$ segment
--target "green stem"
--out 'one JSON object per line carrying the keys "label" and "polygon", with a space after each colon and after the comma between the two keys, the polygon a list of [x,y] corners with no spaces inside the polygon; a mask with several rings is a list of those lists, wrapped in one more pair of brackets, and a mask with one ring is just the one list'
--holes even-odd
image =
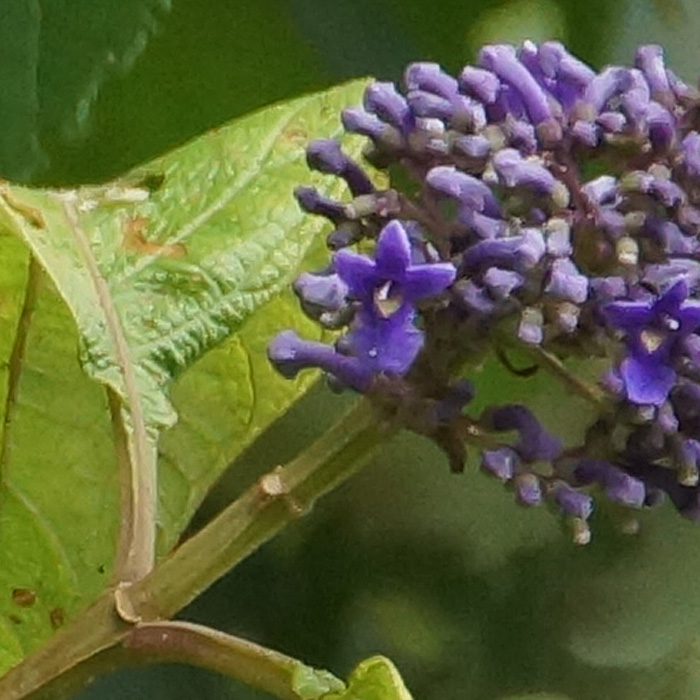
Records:
{"label": "green stem", "polygon": [[363,400],[316,442],[284,468],[280,467],[267,474],[208,525],[163,560],[153,572],[125,591],[137,616],[143,620],[167,619],[186,605],[210,585],[292,521],[310,510],[316,500],[347,479],[361,467],[376,447],[394,431],[393,427],[382,421],[369,404]]}
{"label": "green stem", "polygon": [[[75,680],[67,676],[74,676],[86,682],[92,674],[86,671],[86,667],[91,669],[99,654],[119,643],[131,628],[117,616],[111,591],[106,591],[86,610],[52,637],[47,643],[0,679],[0,699],[5,700],[22,700],[26,698],[46,700],[69,697],[77,690]],[[68,688],[68,691],[58,692],[57,688]]]}
{"label": "green stem", "polygon": [[604,394],[600,389],[581,380],[571,373],[559,359],[551,353],[539,347],[528,347],[528,351],[534,360],[551,374],[561,380],[564,385],[585,399],[599,410],[607,411],[609,407]]}
{"label": "green stem", "polygon": [[609,411],[609,405],[606,399],[604,392],[597,387],[580,379],[570,372],[560,359],[555,355],[541,347],[514,341],[511,335],[507,332],[494,332],[495,340],[503,346],[515,348],[528,354],[534,362],[560,381],[575,394],[579,395],[599,410],[605,412]]}
{"label": "green stem", "polygon": [[[0,699],[9,700],[51,700],[68,696],[62,691],[57,693],[55,687],[75,689],[75,679],[89,678],[91,669],[99,670],[105,668],[101,652],[123,647],[139,625],[128,625],[124,620],[150,622],[172,616],[220,577],[280,531],[290,522],[308,511],[318,499],[354,474],[368,459],[377,446],[395,431],[395,426],[381,419],[366,401],[361,401],[314,443],[290,463],[267,474],[216,518],[157,565],[148,576],[129,587],[106,591],[92,606],[59,632],[42,648],[0,679]],[[121,615],[116,615],[115,598]]]}
{"label": "green stem", "polygon": [[294,690],[294,677],[301,663],[295,659],[245,640],[200,625],[178,621],[167,621],[137,625],[125,641],[124,648],[141,662],[154,663],[186,663],[218,672],[284,700],[299,700],[299,696]]}

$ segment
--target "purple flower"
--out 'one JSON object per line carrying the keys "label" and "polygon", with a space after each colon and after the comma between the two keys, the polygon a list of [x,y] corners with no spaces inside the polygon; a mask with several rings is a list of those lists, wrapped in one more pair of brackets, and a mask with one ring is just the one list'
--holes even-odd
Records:
{"label": "purple flower", "polygon": [[347,287],[337,275],[321,275],[304,272],[298,277],[293,286],[294,290],[301,299],[308,304],[326,311],[337,312],[344,308],[347,303]]}
{"label": "purple flower", "polygon": [[294,378],[302,370],[308,368],[319,368],[334,376],[344,384],[360,392],[364,392],[369,388],[373,373],[356,358],[340,354],[331,347],[321,343],[303,340],[293,330],[287,330],[279,333],[272,341],[268,347],[268,358],[280,374],[289,379]]}
{"label": "purple flower", "polygon": [[652,97],[663,104],[673,100],[673,94],[666,68],[665,67],[663,57],[663,49],[657,45],[646,45],[638,48],[635,58],[635,64],[643,73],[648,83],[651,90]]}
{"label": "purple flower", "polygon": [[629,89],[631,85],[632,80],[629,69],[618,67],[608,67],[599,74],[594,77],[588,85],[583,97],[584,101],[591,105],[596,112],[600,113],[608,102],[614,97]]}
{"label": "purple flower", "polygon": [[320,139],[310,143],[306,150],[306,157],[309,167],[323,173],[336,175],[345,179],[353,195],[372,194],[375,190],[371,181],[363,169],[353,160],[343,152],[338,142],[332,139]]}
{"label": "purple flower", "polygon": [[541,164],[524,159],[516,149],[503,149],[494,156],[493,161],[494,168],[503,184],[508,187],[521,187],[529,189],[537,194],[550,196],[554,192],[557,182],[551,173]]}
{"label": "purple flower", "polygon": [[414,124],[414,117],[405,98],[397,91],[393,83],[385,82],[375,82],[367,88],[364,98],[364,106],[367,111],[376,115],[380,118],[403,132],[407,132]]}
{"label": "purple flower", "polygon": [[357,107],[355,108],[346,108],[341,114],[341,121],[346,131],[366,136],[377,142],[385,142],[390,139],[397,148],[403,143],[400,134],[395,128],[387,124],[374,114],[371,114],[362,108]]}
{"label": "purple flower", "polygon": [[421,62],[417,62],[408,66],[404,74],[404,81],[408,90],[424,90],[449,100],[458,94],[458,84],[456,79],[444,72],[437,63]]}
{"label": "purple flower", "polygon": [[480,241],[472,245],[463,256],[463,264],[466,271],[471,273],[477,270],[494,266],[508,269],[512,268],[521,271],[530,269],[536,265],[545,253],[546,247],[543,237],[539,231],[531,229],[524,229],[520,235],[516,236],[496,238]]}
{"label": "purple flower", "polygon": [[682,151],[685,167],[689,175],[696,178],[700,175],[700,135],[697,131],[692,131],[682,140]]}
{"label": "purple flower", "polygon": [[385,318],[363,309],[359,313],[349,333],[345,339],[345,346],[352,356],[360,360],[364,368],[371,374],[384,373],[392,375],[403,375],[408,371],[423,345],[423,333],[413,325],[413,311],[409,306],[405,306],[389,317]]}
{"label": "purple flower", "polygon": [[585,301],[588,295],[588,278],[580,273],[572,262],[567,258],[557,259],[552,263],[549,282],[546,287],[546,291],[556,297],[577,303],[581,303]]}
{"label": "purple flower", "polygon": [[314,187],[300,186],[294,190],[294,195],[302,209],[308,213],[320,215],[325,217],[335,223],[342,222],[346,217],[344,204],[320,194]]}
{"label": "purple flower", "polygon": [[483,276],[483,281],[493,297],[498,300],[503,300],[508,298],[513,290],[519,287],[524,283],[525,279],[522,275],[514,271],[508,270],[503,270],[496,267],[490,267]]}
{"label": "purple flower", "polygon": [[472,96],[487,105],[493,104],[496,100],[501,86],[500,82],[497,76],[490,71],[470,66],[466,66],[462,72],[459,81],[460,86],[465,93]]}
{"label": "purple flower", "polygon": [[304,341],[290,330],[278,335],[269,348],[269,358],[284,376],[293,377],[303,368],[318,367],[334,376],[342,383],[360,392],[367,391],[374,376],[381,373],[401,376],[408,371],[423,345],[423,333],[413,324],[416,302],[444,291],[454,280],[457,271],[451,263],[433,263],[411,264],[411,238],[398,220],[386,225],[380,234],[373,259],[344,249],[335,254],[333,261],[336,274],[324,277],[303,275],[297,283],[296,288],[305,301],[330,310],[341,310],[346,300],[342,295],[358,300],[360,305],[349,331],[339,342],[340,352],[320,343]]}
{"label": "purple flower", "polygon": [[676,372],[673,366],[683,340],[700,326],[700,302],[688,299],[688,285],[680,280],[654,301],[647,302],[627,301],[614,302],[604,306],[604,314],[611,325],[625,332],[628,353],[620,365],[620,374],[625,386],[627,397],[632,403],[660,405],[665,401],[676,380]]}
{"label": "purple flower", "polygon": [[561,451],[562,447],[560,441],[545,430],[536,417],[527,407],[519,404],[507,404],[492,411],[491,416],[491,423],[495,431],[505,431],[514,430],[518,432],[520,438],[514,449],[524,461],[531,462],[541,460],[549,461],[555,459]]}
{"label": "purple flower", "polygon": [[279,372],[287,378],[293,378],[304,368],[319,368],[336,378],[342,384],[360,392],[367,392],[375,376],[381,373],[392,376],[401,376],[407,372],[423,345],[423,333],[413,325],[409,308],[387,319],[360,312],[349,333],[338,343],[343,352],[321,343],[303,340],[294,331],[288,330],[278,334],[268,348],[268,357]]}
{"label": "purple flower", "polygon": [[590,496],[573,488],[563,481],[558,481],[553,488],[553,496],[565,515],[586,520],[589,518],[593,510],[593,501]]}
{"label": "purple flower", "polygon": [[[478,64],[452,77],[436,63],[414,63],[404,73],[404,89],[378,81],[366,88],[362,106],[343,111],[344,130],[370,138],[363,157],[388,175],[388,184],[378,189],[362,165],[347,157],[336,140],[313,141],[306,152],[310,168],[344,180],[352,195],[341,203],[309,187],[295,192],[302,209],[329,219],[334,226],[326,241],[335,254],[331,265],[320,274],[302,275],[294,286],[306,314],[326,328],[346,329],[334,347],[303,341],[290,331],[279,335],[269,352],[279,371],[290,377],[305,367],[321,367],[339,383],[366,393],[404,426],[430,438],[448,454],[453,470],[461,470],[469,442],[481,451],[481,467],[509,484],[520,504],[557,503],[580,543],[588,542],[592,498],[580,488],[598,484],[609,499],[628,509],[650,505],[665,491],[683,514],[700,519],[700,129],[696,113],[700,95],[667,69],[660,46],[640,46],[633,67],[611,66],[597,72],[574,57],[559,42],[525,42],[520,46],[484,46]],[[461,410],[473,395],[471,385],[456,389],[489,351],[517,376],[548,371],[590,402],[596,412],[578,444],[563,447],[525,405],[494,406],[477,421]],[[613,358],[597,387],[567,358],[587,355]],[[536,355],[536,365],[510,364],[507,335]],[[550,463],[541,472],[532,470],[532,463]]]}
{"label": "purple flower", "polygon": [[607,496],[612,500],[630,507],[639,508],[644,504],[646,496],[646,490],[642,481],[628,474],[604,460],[594,459],[584,459],[579,462],[575,469],[575,475],[583,484],[598,483],[606,489]]}
{"label": "purple flower", "polygon": [[518,454],[510,447],[505,446],[490,450],[485,450],[482,455],[481,468],[485,471],[495,476],[500,480],[504,482],[511,480],[514,477],[516,468],[520,465],[520,460]]}
{"label": "purple flower", "polygon": [[535,125],[551,118],[552,114],[546,94],[527,69],[518,59],[514,47],[507,45],[491,45],[483,48],[480,54],[480,62],[483,67],[492,71],[504,82],[518,93],[531,120]]}
{"label": "purple flower", "polygon": [[537,345],[541,344],[544,338],[544,331],[543,326],[544,322],[544,318],[541,310],[533,307],[525,307],[522,311],[517,333],[519,339],[528,344],[533,345]]}
{"label": "purple flower", "polygon": [[535,474],[527,472],[518,475],[515,480],[515,495],[518,503],[525,506],[533,507],[541,504],[543,499],[542,486],[539,477]]}
{"label": "purple flower", "polygon": [[408,309],[412,312],[416,301],[441,293],[454,281],[457,269],[450,263],[411,264],[411,243],[407,232],[399,221],[393,220],[384,227],[378,239],[374,259],[343,249],[334,255],[333,262],[336,272],[348,287],[350,296],[360,301],[366,315],[387,319]]}
{"label": "purple flower", "polygon": [[496,217],[500,216],[500,207],[494,194],[484,182],[459,170],[452,166],[438,166],[429,171],[426,177],[426,181],[436,192],[456,200],[468,210],[486,214],[487,216]]}

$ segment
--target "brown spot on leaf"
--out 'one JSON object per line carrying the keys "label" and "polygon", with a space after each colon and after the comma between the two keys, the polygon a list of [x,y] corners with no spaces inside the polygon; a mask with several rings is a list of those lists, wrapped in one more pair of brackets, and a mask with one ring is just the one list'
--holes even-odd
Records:
{"label": "brown spot on leaf", "polygon": [[18,214],[23,217],[28,224],[34,228],[46,229],[46,225],[45,221],[39,209],[37,209],[25,203],[18,200],[5,186],[0,186],[0,193],[5,200],[6,204]]}
{"label": "brown spot on leaf", "polygon": [[183,258],[186,254],[186,247],[180,243],[166,244],[161,244],[149,241],[145,238],[144,233],[149,223],[149,219],[142,216],[136,216],[127,218],[123,226],[123,249],[129,252],[173,258]]}
{"label": "brown spot on leaf", "polygon": [[58,607],[52,609],[49,614],[50,622],[53,628],[57,629],[63,625],[65,621],[65,614],[62,608]]}
{"label": "brown spot on leaf", "polygon": [[12,599],[15,604],[22,608],[31,607],[36,601],[36,594],[28,588],[15,588],[12,592]]}
{"label": "brown spot on leaf", "polygon": [[290,127],[284,131],[282,135],[284,140],[288,141],[294,144],[305,145],[308,139],[307,132],[299,127]]}
{"label": "brown spot on leaf", "polygon": [[20,617],[15,614],[12,614],[8,615],[9,620],[14,624],[21,624],[22,621]]}

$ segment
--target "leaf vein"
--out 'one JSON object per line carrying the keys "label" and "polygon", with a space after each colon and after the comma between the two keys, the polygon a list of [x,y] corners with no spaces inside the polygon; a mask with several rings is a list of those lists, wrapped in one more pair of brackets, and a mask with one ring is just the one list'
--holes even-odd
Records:
{"label": "leaf vein", "polygon": [[258,392],[256,391],[255,370],[251,352],[242,334],[239,334],[239,341],[241,349],[244,354],[246,362],[249,383],[251,388],[252,402],[248,410],[247,417],[244,425],[246,434],[249,434],[257,412],[259,402],[258,397]]}
{"label": "leaf vein", "polygon": [[28,511],[45,535],[46,539],[51,545],[57,557],[63,564],[70,577],[73,588],[77,589],[79,579],[78,574],[62,542],[53,529],[52,525],[45,517],[35,503],[22,491],[15,484],[5,483],[4,485],[8,492]]}
{"label": "leaf vein", "polygon": [[24,297],[8,367],[8,383],[5,404],[3,410],[3,416],[2,435],[0,439],[0,476],[4,480],[10,458],[10,441],[9,436],[12,419],[17,404],[20,380],[24,367],[27,339],[36,302],[39,277],[41,273],[40,267],[32,255],[30,259]]}
{"label": "leaf vein", "polygon": [[[270,156],[278,140],[291,121],[313,100],[313,95],[305,100],[299,100],[294,110],[286,112],[275,128],[270,131],[270,135],[263,142],[260,153],[251,166],[239,174],[235,182],[198,215],[185,225],[172,237],[166,240],[171,245],[184,242],[212,217],[223,209],[252,182]],[[133,277],[161,256],[160,254],[152,254],[144,256],[141,260],[128,270],[124,276],[116,279],[115,283],[119,284]]]}
{"label": "leaf vein", "polygon": [[129,440],[129,462],[130,504],[125,510],[132,516],[121,527],[130,528],[131,537],[119,539],[129,550],[127,555],[118,554],[117,561],[124,563],[124,570],[115,572],[120,581],[137,580],[152,568],[155,555],[155,536],[157,480],[156,466],[149,447],[144,414],[134,366],[118,312],[112,300],[108,285],[101,273],[87,237],[80,225],[73,203],[63,198],[64,215],[71,228],[100,305],[104,313],[108,331],[114,344],[117,362],[123,378],[123,408],[128,414],[131,422]]}

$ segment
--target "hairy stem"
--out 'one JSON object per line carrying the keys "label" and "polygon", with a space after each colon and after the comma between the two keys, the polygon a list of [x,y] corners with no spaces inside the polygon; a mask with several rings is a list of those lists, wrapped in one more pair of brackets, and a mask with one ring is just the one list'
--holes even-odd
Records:
{"label": "hairy stem", "polygon": [[[318,499],[354,474],[367,460],[378,445],[395,431],[395,426],[379,417],[366,401],[361,401],[314,443],[286,466],[277,468],[263,477],[210,523],[157,565],[149,575],[129,587],[106,591],[92,606],[54,636],[43,648],[6,674],[0,681],[0,698],[6,700],[53,700],[70,696],[62,688],[76,689],[76,684],[105,669],[103,651],[123,650],[139,625],[128,625],[124,619],[148,623],[172,616],[220,577],[280,531],[291,521],[306,513]],[[201,663],[195,656],[188,662]],[[115,599],[121,615],[116,614]]]}

